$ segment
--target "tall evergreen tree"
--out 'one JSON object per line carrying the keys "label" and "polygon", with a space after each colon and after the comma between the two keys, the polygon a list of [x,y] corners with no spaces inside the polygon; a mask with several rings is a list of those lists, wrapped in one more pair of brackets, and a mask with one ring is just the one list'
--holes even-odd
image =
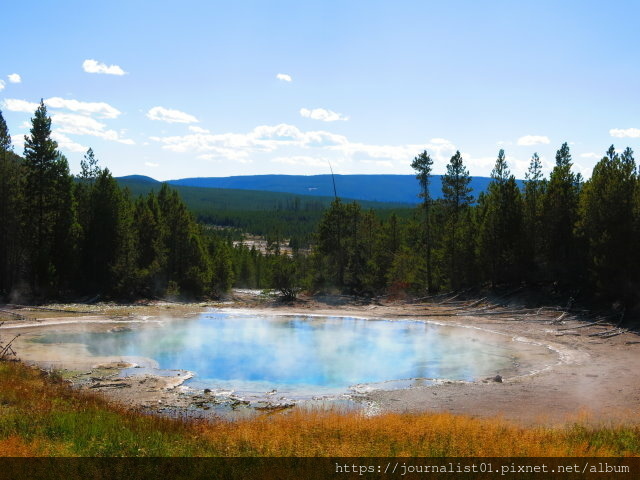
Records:
{"label": "tall evergreen tree", "polygon": [[135,232],[138,257],[138,271],[141,293],[150,296],[161,296],[166,289],[168,280],[166,269],[167,253],[166,242],[167,232],[161,213],[157,198],[154,192],[150,192],[146,197],[140,197],[136,200],[133,214],[134,218],[133,227]]}
{"label": "tall evergreen tree", "polygon": [[[215,296],[222,294],[231,288],[234,282],[234,277],[232,259],[229,245],[220,239],[216,238],[209,238],[208,251],[212,264],[211,293]],[[254,276],[252,286],[256,289],[264,286],[260,283],[259,273],[255,271],[260,269],[257,259],[259,253],[253,247],[249,255],[255,265],[254,272]]]}
{"label": "tall evergreen tree", "polygon": [[379,233],[376,237],[375,242],[373,258],[375,267],[375,280],[374,285],[377,290],[382,290],[387,286],[388,280],[388,274],[395,256],[400,249],[402,232],[399,220],[397,215],[394,213],[381,225]]}
{"label": "tall evergreen tree", "polygon": [[604,297],[610,299],[623,299],[629,306],[638,300],[637,287],[638,233],[636,221],[635,203],[638,191],[638,182],[635,162],[632,150],[627,148],[622,156],[618,155],[612,145],[594,168],[591,179],[587,181],[580,197],[580,215],[579,232],[584,236],[588,250],[587,258],[592,286]]}
{"label": "tall evergreen tree", "polygon": [[82,229],[78,221],[78,215],[76,198],[74,194],[75,188],[66,157],[59,152],[56,158],[57,173],[55,195],[52,199],[54,212],[53,243],[53,254],[51,261],[56,273],[57,290],[67,292],[74,289],[78,273],[80,254],[80,242],[82,235]]}
{"label": "tall evergreen tree", "polygon": [[29,136],[25,136],[24,156],[25,160],[25,219],[25,239],[27,255],[31,262],[29,276],[32,289],[37,292],[54,287],[57,283],[58,275],[64,272],[56,271],[56,266],[60,267],[59,263],[53,261],[57,246],[62,246],[72,233],[65,231],[74,227],[73,212],[68,210],[74,204],[70,198],[72,185],[70,181],[67,160],[57,150],[57,144],[51,137],[51,119],[42,100],[31,121],[32,125]]}
{"label": "tall evergreen tree", "polygon": [[510,173],[503,150],[501,148],[491,175],[492,180],[489,186],[487,194],[482,196],[481,205],[482,216],[480,234],[480,255],[483,260],[483,264],[493,285],[500,283],[517,281],[520,274],[522,209],[521,196],[514,177]]}
{"label": "tall evergreen tree", "polygon": [[120,257],[123,246],[123,236],[127,227],[130,226],[126,218],[127,210],[124,204],[126,201],[120,188],[108,169],[104,169],[97,178],[91,192],[89,217],[91,222],[86,226],[84,252],[84,269],[89,276],[86,286],[92,292],[113,293],[116,289],[117,283],[123,280],[116,274],[115,267],[121,263]]}
{"label": "tall evergreen tree", "polygon": [[3,221],[0,221],[0,297],[9,294],[18,281],[22,261],[21,232],[23,189],[22,191],[23,177],[22,166],[19,157],[14,154],[8,128],[0,110],[0,217]]}
{"label": "tall evergreen tree", "polygon": [[448,216],[446,229],[445,250],[445,260],[448,265],[448,279],[452,288],[457,289],[467,281],[467,274],[472,267],[469,261],[471,247],[468,242],[470,225],[471,221],[469,207],[473,201],[472,190],[470,186],[471,178],[467,169],[464,165],[461,153],[457,150],[448,163],[446,173],[442,178],[443,203]]}
{"label": "tall evergreen tree", "polygon": [[579,180],[571,170],[572,166],[572,160],[568,144],[565,142],[556,153],[556,164],[551,173],[547,189],[543,198],[544,242],[546,269],[551,280],[566,284],[575,282],[580,272],[579,258],[574,235],[574,229],[577,219],[578,195],[580,186]]}
{"label": "tall evergreen tree", "polygon": [[169,281],[174,282],[180,290],[181,294],[189,296],[200,296],[204,294],[211,280],[211,268],[201,233],[195,221],[176,191],[169,188],[167,184],[163,184],[158,195],[158,203],[166,226],[167,238],[167,270]]}
{"label": "tall evergreen tree", "polygon": [[425,233],[424,237],[426,258],[427,282],[427,290],[431,293],[434,289],[433,281],[432,254],[431,223],[431,217],[430,213],[432,200],[429,190],[430,180],[433,162],[426,150],[413,159],[411,166],[416,172],[416,176],[420,185],[420,198],[422,198],[422,206],[424,213],[424,229]]}
{"label": "tall evergreen tree", "polygon": [[345,237],[347,213],[346,206],[337,197],[325,212],[317,228],[317,245],[314,252],[315,276],[313,283],[316,288],[338,287],[342,288],[344,284],[346,265],[346,247]]}
{"label": "tall evergreen tree", "polygon": [[535,152],[531,158],[528,170],[525,175],[524,190],[524,207],[523,216],[525,237],[524,246],[524,261],[526,276],[530,281],[535,278],[541,264],[542,246],[541,242],[543,237],[542,232],[544,225],[542,217],[542,202],[546,188],[546,181],[543,176],[542,171],[542,163],[537,153]]}

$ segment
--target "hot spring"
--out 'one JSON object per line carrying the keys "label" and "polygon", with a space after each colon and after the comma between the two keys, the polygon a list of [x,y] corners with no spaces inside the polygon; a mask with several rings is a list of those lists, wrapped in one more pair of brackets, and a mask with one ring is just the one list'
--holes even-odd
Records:
{"label": "hot spring", "polygon": [[[115,328],[110,331],[50,332],[35,340],[42,343],[85,344],[92,356],[141,357],[151,359],[157,373],[163,370],[188,370],[195,375],[184,384],[194,389],[228,390],[240,394],[256,396],[275,391],[290,398],[311,398],[315,396],[332,395],[370,388],[395,388],[428,383],[438,379],[472,381],[496,375],[528,373],[533,367],[532,358],[542,355],[548,358],[549,350],[476,329],[437,325],[423,321],[368,319],[345,317],[314,316],[302,314],[266,314],[234,310],[215,310],[190,318],[164,319],[158,322],[127,323],[127,328]],[[131,368],[124,370],[123,375],[131,375],[143,369]]]}

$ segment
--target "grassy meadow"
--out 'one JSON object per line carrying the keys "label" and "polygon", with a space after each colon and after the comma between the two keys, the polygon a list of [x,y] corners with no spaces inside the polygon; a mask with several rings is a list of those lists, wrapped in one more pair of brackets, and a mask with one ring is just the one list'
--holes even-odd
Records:
{"label": "grassy meadow", "polygon": [[287,414],[273,414],[250,420],[209,422],[166,418],[128,411],[97,396],[72,390],[63,380],[17,362],[0,362],[0,456],[98,456],[244,456],[492,456],[640,456],[640,426],[596,427],[573,423],[560,428],[540,427],[524,428],[499,419],[477,419],[443,413],[391,414],[369,417],[353,413],[291,411]]}

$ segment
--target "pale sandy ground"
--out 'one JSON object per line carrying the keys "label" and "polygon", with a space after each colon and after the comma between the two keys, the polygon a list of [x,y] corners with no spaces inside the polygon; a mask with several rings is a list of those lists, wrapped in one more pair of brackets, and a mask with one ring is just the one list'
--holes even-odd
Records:
{"label": "pale sandy ground", "polygon": [[[504,382],[446,383],[433,386],[384,391],[378,390],[356,396],[369,413],[390,412],[443,411],[483,417],[499,416],[523,424],[558,424],[585,418],[596,423],[638,422],[640,413],[640,337],[630,331],[608,338],[589,335],[612,329],[612,325],[600,324],[582,328],[586,321],[567,316],[560,322],[554,322],[560,314],[548,309],[520,314],[511,314],[512,308],[480,310],[488,306],[485,302],[467,309],[464,304],[406,304],[402,302],[366,305],[359,305],[349,302],[339,307],[309,299],[289,305],[262,299],[248,292],[237,293],[234,302],[214,306],[230,308],[247,308],[275,313],[295,313],[355,316],[369,318],[406,318],[435,321],[442,324],[475,328],[503,334],[506,341],[518,338],[531,351],[529,367],[502,373]],[[4,314],[0,318],[8,320],[0,330],[0,337],[5,340],[15,333],[23,333],[15,344],[21,360],[46,367],[65,369],[64,375],[82,388],[99,392],[121,403],[155,412],[192,415],[195,407],[205,411],[217,403],[241,411],[244,404],[233,398],[222,401],[200,392],[196,395],[183,395],[179,386],[189,372],[178,372],[168,377],[150,375],[121,379],[118,374],[121,367],[132,364],[153,367],[153,360],[138,358],[91,357],[82,345],[45,345],[28,342],[29,337],[50,329],[94,329],[129,328],[136,320],[152,321],[163,316],[191,315],[203,311],[204,305],[183,305],[162,304],[142,307],[123,307],[121,312],[102,306],[98,315],[16,310],[29,318],[11,320]],[[479,311],[493,313],[489,315],[469,315]],[[276,403],[265,408],[277,408]],[[530,369],[539,371],[528,375]]]}

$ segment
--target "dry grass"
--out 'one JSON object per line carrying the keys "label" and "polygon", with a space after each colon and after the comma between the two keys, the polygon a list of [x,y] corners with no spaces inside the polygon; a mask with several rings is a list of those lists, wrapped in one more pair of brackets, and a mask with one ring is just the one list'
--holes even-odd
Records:
{"label": "dry grass", "polygon": [[353,413],[295,411],[288,413],[235,422],[192,422],[162,418],[127,411],[121,407],[107,403],[102,398],[73,391],[58,378],[51,378],[36,370],[14,362],[1,362],[0,367],[0,456],[344,456],[597,456],[640,455],[640,426],[590,427],[577,423],[570,424],[562,428],[529,428],[519,427],[499,419],[483,420],[447,414],[389,414],[369,418]]}

